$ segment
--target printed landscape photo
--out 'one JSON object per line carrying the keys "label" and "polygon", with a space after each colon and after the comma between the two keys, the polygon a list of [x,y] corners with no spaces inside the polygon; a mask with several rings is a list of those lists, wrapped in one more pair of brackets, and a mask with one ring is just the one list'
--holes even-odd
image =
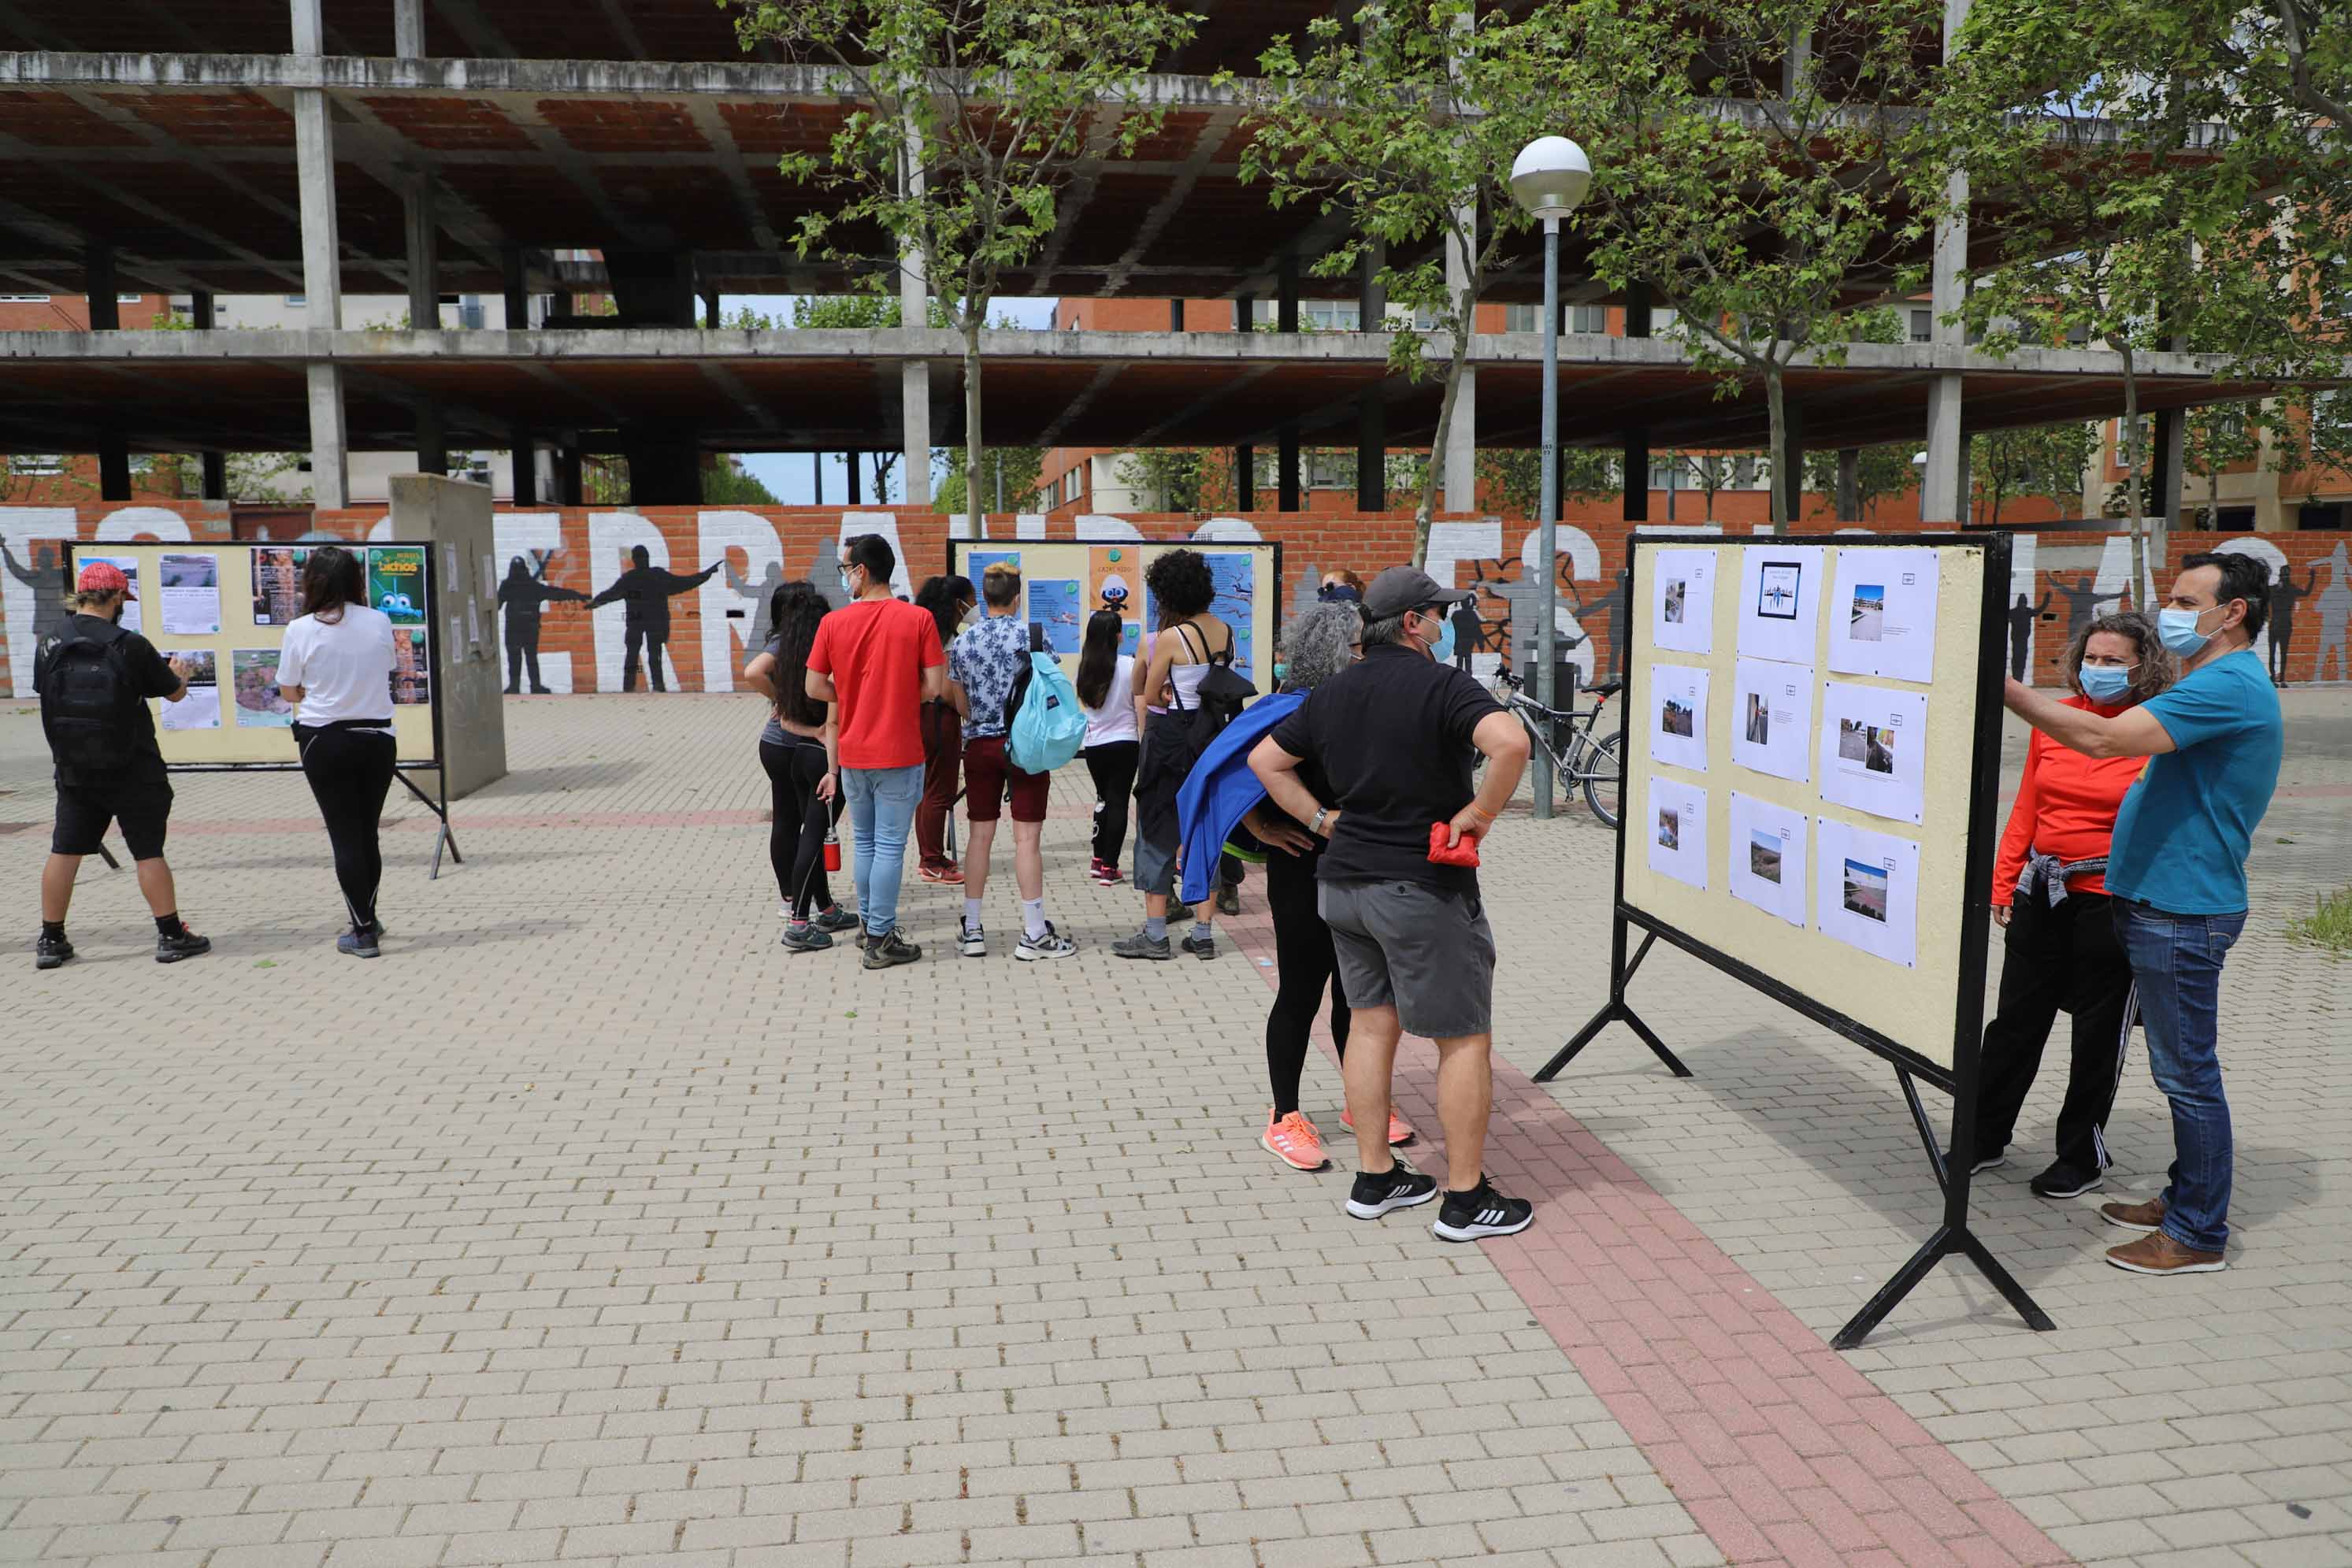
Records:
{"label": "printed landscape photo", "polygon": [[1674,624],[1683,622],[1686,604],[1687,584],[1683,579],[1669,579],[1666,582],[1664,599],[1663,619],[1667,623]]}
{"label": "printed landscape photo", "polygon": [[1748,695],[1745,730],[1747,741],[1751,744],[1761,745],[1769,744],[1769,706],[1760,694],[1752,693]]}
{"label": "printed landscape photo", "polygon": [[1778,884],[1781,880],[1782,853],[1781,843],[1778,837],[1759,830],[1751,830],[1749,853],[1751,873],[1760,879]]}
{"label": "printed landscape photo", "polygon": [[1661,847],[1673,851],[1679,849],[1679,813],[1676,810],[1662,808],[1657,812],[1657,841]]}
{"label": "printed landscape photo", "polygon": [[1850,612],[1849,638],[1853,641],[1877,642],[1883,639],[1885,590],[1883,585],[1862,584],[1855,587]]}
{"label": "printed landscape photo", "polygon": [[1889,775],[1894,771],[1894,756],[1896,737],[1892,728],[1874,727],[1867,728],[1864,764],[1866,770]]}
{"label": "printed landscape photo", "polygon": [[1670,697],[1664,700],[1662,710],[1661,727],[1667,734],[1686,737],[1694,736],[1695,720],[1693,707]]}
{"label": "printed landscape photo", "polygon": [[1839,724],[1838,754],[1842,759],[1849,761],[1864,761],[1867,754],[1867,727],[1859,720],[1840,719]]}
{"label": "printed landscape photo", "polygon": [[1883,923],[1887,919],[1887,899],[1889,873],[1848,858],[1843,863],[1843,905],[1848,912]]}

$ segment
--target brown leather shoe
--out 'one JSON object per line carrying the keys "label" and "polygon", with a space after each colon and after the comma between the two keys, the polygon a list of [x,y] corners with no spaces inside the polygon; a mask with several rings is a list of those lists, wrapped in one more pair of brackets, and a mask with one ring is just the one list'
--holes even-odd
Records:
{"label": "brown leather shoe", "polygon": [[2158,1230],[2132,1243],[2109,1249],[2105,1256],[2111,1264],[2126,1270],[2150,1275],[2166,1275],[2219,1271],[2227,1266],[2222,1253],[2193,1250],[2165,1233]]}
{"label": "brown leather shoe", "polygon": [[2147,1233],[2156,1232],[2159,1229],[2168,1210],[2161,1197],[2140,1204],[2110,1203],[2102,1205],[2099,1211],[2101,1218],[2110,1224],[2123,1228]]}

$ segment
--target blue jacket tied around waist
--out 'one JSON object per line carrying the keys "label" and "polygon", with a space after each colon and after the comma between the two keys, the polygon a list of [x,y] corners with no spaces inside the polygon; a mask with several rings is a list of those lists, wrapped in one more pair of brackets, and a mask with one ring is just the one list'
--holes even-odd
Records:
{"label": "blue jacket tied around waist", "polygon": [[1206,747],[1180,788],[1177,799],[1183,869],[1180,893],[1185,903],[1199,904],[1210,895],[1215,870],[1224,845],[1244,815],[1266,796],[1264,788],[1247,763],[1250,752],[1278,723],[1305,702],[1305,694],[1278,694],[1259,699],[1232,721]]}

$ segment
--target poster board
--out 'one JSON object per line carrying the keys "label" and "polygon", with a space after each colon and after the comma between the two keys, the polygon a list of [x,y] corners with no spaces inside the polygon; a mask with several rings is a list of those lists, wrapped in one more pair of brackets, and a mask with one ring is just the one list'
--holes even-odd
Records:
{"label": "poster board", "polygon": [[1280,620],[1281,545],[1272,541],[1224,543],[1121,539],[950,540],[946,570],[971,578],[977,590],[988,564],[1003,559],[1023,571],[1022,615],[1045,627],[1046,644],[1074,681],[1087,620],[1101,606],[1107,584],[1125,588],[1126,651],[1134,654],[1158,621],[1143,576],[1152,561],[1173,549],[1192,549],[1206,558],[1218,590],[1211,610],[1234,627],[1235,669],[1264,694],[1276,689],[1272,670]]}
{"label": "poster board", "polygon": [[[139,600],[136,628],[166,657],[193,656],[199,665],[189,696],[175,705],[150,698],[166,768],[187,770],[299,768],[289,710],[275,695],[274,671],[288,623],[299,613],[299,570],[310,543],[279,541],[75,542],[69,546],[68,581],[90,560],[110,560],[134,575]],[[383,541],[343,546],[362,559],[372,601],[391,614],[403,661],[388,699],[401,768],[437,768],[442,680],[436,630],[437,575],[432,548],[422,542]]]}
{"label": "poster board", "polygon": [[[1621,852],[1619,900],[1629,918],[1688,949],[1770,980],[1775,994],[1949,1089],[1980,1011],[1985,946],[1983,905],[1993,834],[1987,716],[1998,721],[1999,622],[1988,623],[1988,592],[2007,585],[2007,538],[1906,535],[1791,546],[1789,541],[1642,536],[1631,541],[1631,566],[1645,606],[1660,562],[1714,552],[1713,632],[1705,653],[1661,644],[1657,616],[1644,613],[1629,629],[1627,714],[1649,716],[1654,693],[1708,686],[1721,696],[1700,708],[1705,770],[1683,765],[1689,740],[1668,735],[1654,753],[1646,729],[1625,747],[1624,831],[1656,848],[1657,819],[1696,789],[1707,796],[1705,887],[1658,870],[1662,858],[1629,841]],[[1901,648],[1924,682],[1859,672],[1841,653],[1857,630],[1882,646]],[[1771,729],[1791,722],[1811,727],[1799,749]],[[1764,770],[1767,748],[1802,758],[1781,772]],[[1810,618],[1791,622],[1790,606],[1811,606]],[[1903,582],[1881,582],[1898,565]]]}

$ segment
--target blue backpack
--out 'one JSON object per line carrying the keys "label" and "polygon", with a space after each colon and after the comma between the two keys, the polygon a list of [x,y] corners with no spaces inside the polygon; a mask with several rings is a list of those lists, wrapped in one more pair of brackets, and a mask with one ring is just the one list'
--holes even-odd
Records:
{"label": "blue backpack", "polygon": [[1017,768],[1034,774],[1047,773],[1070,762],[1082,747],[1087,722],[1071,684],[1055,655],[1032,650],[1023,690],[1016,693],[1006,744],[1007,759]]}

